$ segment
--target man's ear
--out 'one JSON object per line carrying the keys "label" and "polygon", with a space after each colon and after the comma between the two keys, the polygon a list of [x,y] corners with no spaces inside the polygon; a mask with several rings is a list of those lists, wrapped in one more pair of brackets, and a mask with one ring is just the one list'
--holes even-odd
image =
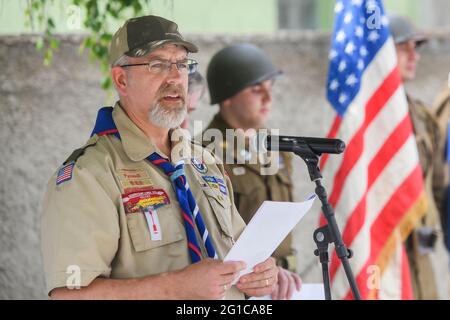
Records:
{"label": "man's ear", "polygon": [[220,107],[223,108],[221,107],[227,108],[230,104],[231,103],[230,99],[227,99],[225,100],[220,103]]}
{"label": "man's ear", "polygon": [[125,96],[127,95],[128,79],[128,77],[124,69],[118,66],[111,68],[111,75],[112,81],[117,90],[120,95]]}

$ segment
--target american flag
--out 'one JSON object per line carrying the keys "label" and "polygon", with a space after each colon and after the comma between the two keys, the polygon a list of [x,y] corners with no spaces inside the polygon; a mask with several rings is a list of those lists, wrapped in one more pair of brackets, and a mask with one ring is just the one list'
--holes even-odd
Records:
{"label": "american flag", "polygon": [[59,169],[56,180],[56,185],[58,185],[66,181],[71,180],[72,176],[73,169],[74,165],[74,162],[68,163],[70,164],[65,165]]}
{"label": "american flag", "polygon": [[[425,213],[426,205],[421,168],[405,95],[397,65],[395,47],[389,32],[388,22],[381,1],[369,0],[338,0],[335,7],[335,23],[329,57],[329,71],[327,85],[327,98],[336,114],[328,136],[346,141],[347,147],[342,157],[322,158],[321,165],[331,204],[335,209],[337,221],[343,235],[344,243],[355,252],[350,262],[363,299],[412,299],[412,293],[408,262],[403,243],[418,219]],[[330,263],[330,274],[333,297],[339,299],[351,299],[352,295],[341,263],[334,252]],[[321,224],[325,223],[322,217]]]}

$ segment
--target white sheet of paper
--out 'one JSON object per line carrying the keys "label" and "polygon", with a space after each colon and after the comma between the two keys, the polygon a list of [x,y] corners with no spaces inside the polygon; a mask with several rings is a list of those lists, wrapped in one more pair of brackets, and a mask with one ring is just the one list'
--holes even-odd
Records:
{"label": "white sheet of paper", "polygon": [[225,258],[224,261],[244,261],[248,267],[241,272],[239,276],[233,283],[234,284],[238,281],[239,277],[247,273],[251,273],[255,265],[268,259],[279,245],[303,217],[311,207],[317,195],[313,194],[302,202],[284,202],[264,201]]}
{"label": "white sheet of paper", "polygon": [[[300,291],[295,291],[292,296],[290,300],[325,300],[324,288],[322,283],[311,283],[307,284],[302,284],[302,287]],[[271,300],[271,296],[269,295],[265,295],[267,296],[259,297],[250,297],[249,300]]]}

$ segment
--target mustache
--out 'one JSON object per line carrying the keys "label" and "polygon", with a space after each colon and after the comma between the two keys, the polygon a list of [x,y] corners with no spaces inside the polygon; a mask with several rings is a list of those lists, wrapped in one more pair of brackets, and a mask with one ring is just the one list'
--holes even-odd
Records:
{"label": "mustache", "polygon": [[177,85],[171,84],[167,84],[162,86],[161,87],[158,91],[157,96],[158,94],[158,100],[163,98],[166,95],[179,95],[183,102],[185,102],[186,94],[184,88],[181,84],[175,84]]}

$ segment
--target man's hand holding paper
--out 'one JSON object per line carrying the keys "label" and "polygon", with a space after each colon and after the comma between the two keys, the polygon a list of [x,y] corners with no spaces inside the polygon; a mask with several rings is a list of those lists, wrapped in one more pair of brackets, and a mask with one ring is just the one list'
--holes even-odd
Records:
{"label": "man's hand holding paper", "polygon": [[[258,210],[224,260],[225,261],[244,261],[248,267],[245,270],[241,271],[240,276],[236,278],[237,288],[249,296],[260,296],[270,294],[275,298],[287,298],[294,289],[299,290],[301,285],[300,278],[287,270],[281,269],[283,280],[280,284],[278,274],[279,270],[275,263],[274,259],[270,257],[278,246],[288,234],[297,224],[311,207],[315,198],[314,193],[305,202],[281,202],[265,201]],[[286,270],[289,274],[285,274]]]}
{"label": "man's hand holding paper", "polygon": [[237,288],[244,293],[249,296],[263,296],[272,293],[276,287],[278,280],[278,267],[276,266],[275,259],[270,257],[263,262],[258,264],[254,267],[253,272],[245,275],[240,278],[237,284]]}

